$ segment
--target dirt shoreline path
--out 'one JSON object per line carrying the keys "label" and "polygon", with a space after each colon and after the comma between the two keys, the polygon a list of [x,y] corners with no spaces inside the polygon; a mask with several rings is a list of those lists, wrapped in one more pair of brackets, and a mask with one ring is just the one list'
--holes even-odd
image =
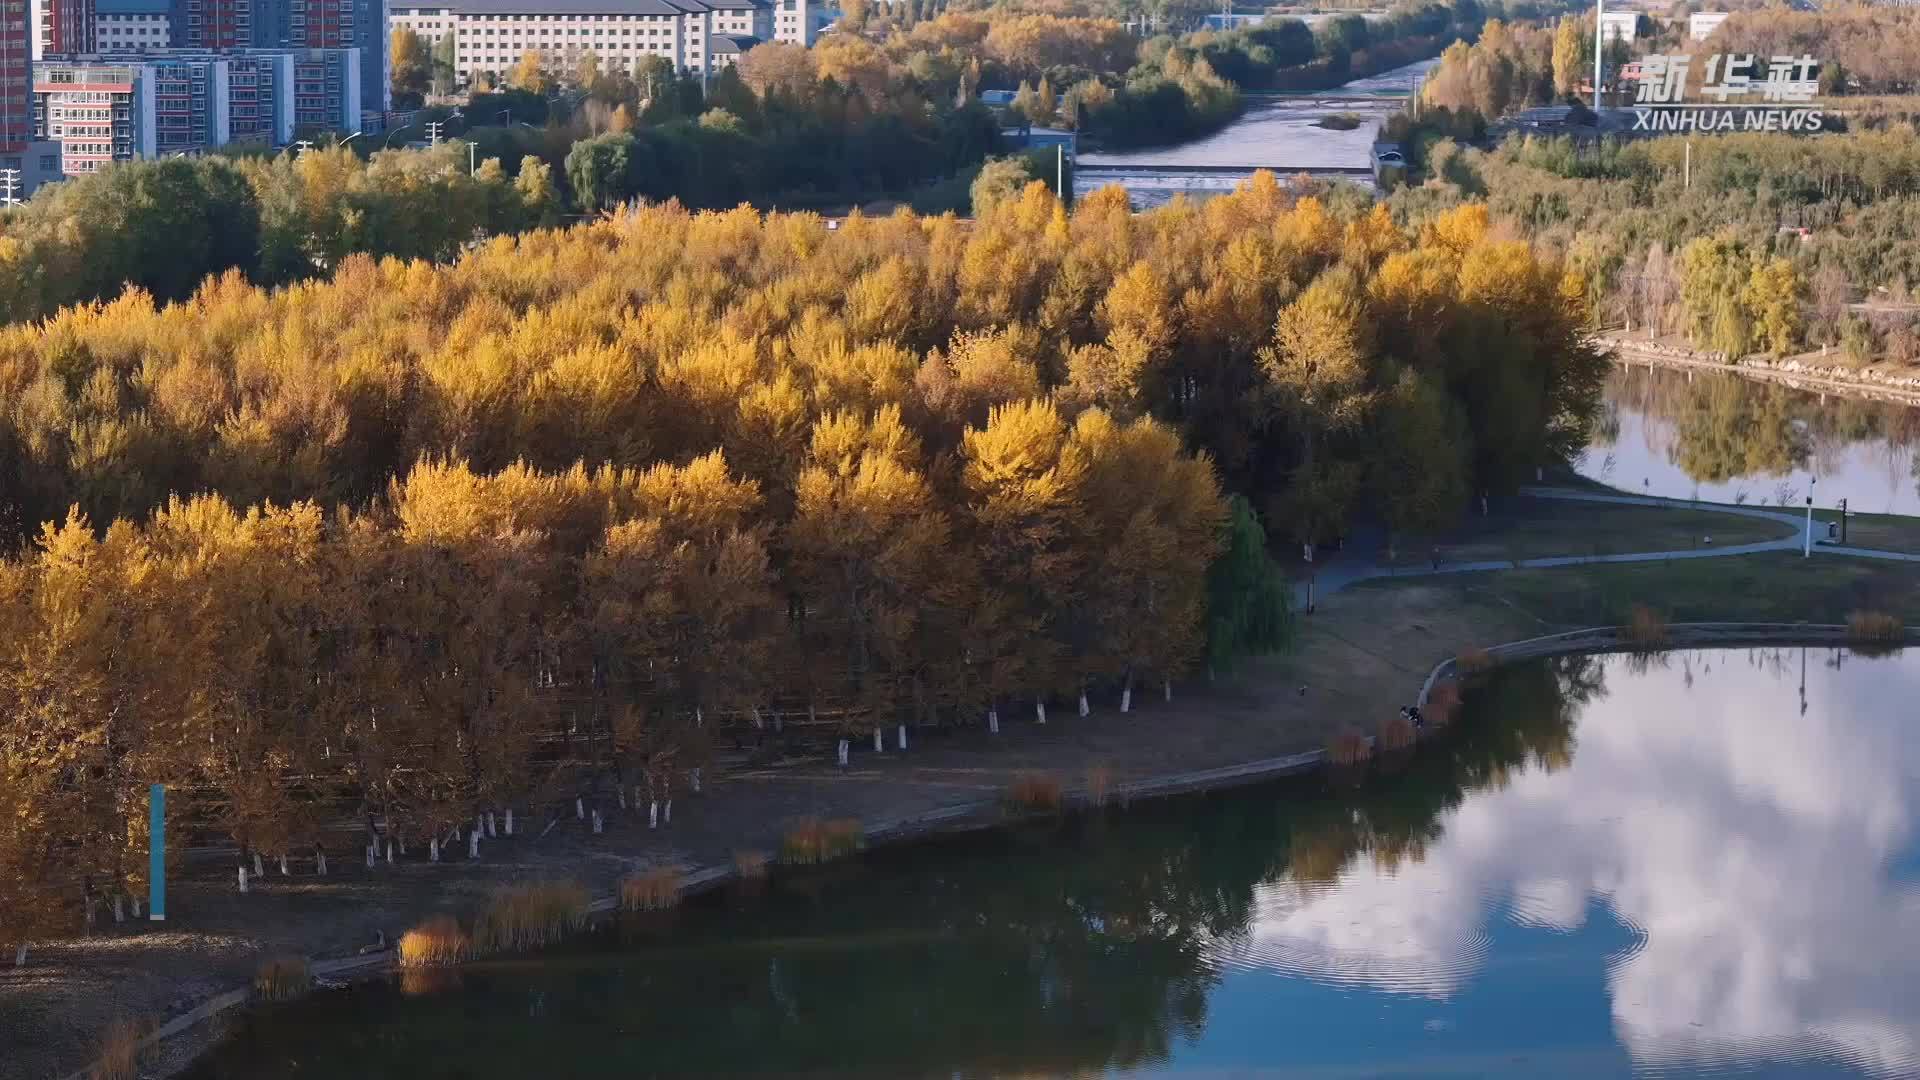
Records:
{"label": "dirt shoreline path", "polygon": [[1869,366],[1858,370],[1836,364],[1822,365],[1817,357],[1793,358],[1777,361],[1752,356],[1731,364],[1714,354],[1705,354],[1671,342],[1630,338],[1616,333],[1602,334],[1595,340],[1611,349],[1615,364],[1655,366],[1676,370],[1734,374],[1758,381],[1774,383],[1805,392],[1839,395],[1920,407],[1920,373]]}
{"label": "dirt shoreline path", "polygon": [[1143,692],[1126,715],[1100,700],[1087,718],[1056,710],[1045,725],[1005,715],[998,737],[979,730],[914,733],[909,751],[862,752],[843,770],[821,754],[716,777],[704,795],[676,802],[672,822],[649,830],[645,815],[602,805],[608,821],[602,836],[566,812],[543,838],[544,820],[529,821],[519,837],[486,842],[480,859],[430,864],[417,852],[391,866],[340,857],[326,878],[298,865],[288,878],[271,871],[247,897],[235,894],[229,860],[191,866],[171,887],[169,923],[109,925],[93,937],[36,947],[24,969],[0,964],[0,1031],[7,1032],[0,1077],[60,1077],[85,1066],[97,1053],[100,1032],[116,1017],[140,1018],[176,1031],[148,1061],[148,1074],[176,1072],[221,1035],[222,1022],[187,1022],[218,1003],[239,1000],[261,959],[281,952],[313,957],[317,973],[337,978],[382,960],[357,955],[379,930],[389,940],[434,912],[471,913],[499,884],[562,877],[580,881],[595,896],[612,897],[623,875],[666,862],[716,882],[742,851],[774,852],[790,823],[803,816],[860,819],[875,843],[995,823],[1002,793],[1021,772],[1047,772],[1070,791],[1085,785],[1090,767],[1107,770],[1112,790],[1140,797],[1250,782],[1314,767],[1330,735],[1349,726],[1370,734],[1418,694],[1437,664],[1468,646],[1533,639],[1556,627],[1509,603],[1461,603],[1459,576],[1397,580],[1342,592],[1301,623],[1296,647],[1285,655],[1257,660],[1231,676],[1177,688],[1172,702]]}

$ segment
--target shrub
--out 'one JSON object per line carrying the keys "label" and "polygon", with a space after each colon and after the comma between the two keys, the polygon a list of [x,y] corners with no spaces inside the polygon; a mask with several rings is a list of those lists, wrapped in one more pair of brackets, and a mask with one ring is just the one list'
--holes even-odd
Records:
{"label": "shrub", "polygon": [[815,817],[801,818],[787,833],[782,842],[782,860],[789,863],[804,865],[821,863],[858,850],[864,841],[864,828],[857,819],[840,819],[825,821]]}
{"label": "shrub", "polygon": [[1090,765],[1086,771],[1085,785],[1087,801],[1092,806],[1104,806],[1108,801],[1113,775],[1111,767],[1103,763]]}
{"label": "shrub", "polygon": [[1469,647],[1456,654],[1455,660],[1456,668],[1464,675],[1478,674],[1490,670],[1494,665],[1494,658],[1487,650],[1477,647]]}
{"label": "shrub", "polygon": [[1024,771],[1017,774],[1004,793],[1003,802],[1011,812],[1037,814],[1058,812],[1063,802],[1063,788],[1059,778],[1049,773],[1034,771]]}
{"label": "shrub", "polygon": [[1451,723],[1456,716],[1461,700],[1458,683],[1451,681],[1446,681],[1436,684],[1429,693],[1427,701],[1421,710],[1424,721],[1434,727],[1441,727]]}
{"label": "shrub", "polygon": [[403,934],[399,943],[399,964],[405,970],[458,964],[472,952],[472,940],[451,915],[436,915]]}
{"label": "shrub", "polygon": [[1668,640],[1667,622],[1662,615],[1643,604],[1635,604],[1624,632],[1624,637],[1627,642],[1639,648],[1650,649],[1664,646]]}
{"label": "shrub", "polygon": [[138,1076],[144,1025],[128,1017],[116,1017],[108,1026],[102,1035],[98,1059],[91,1073],[93,1080],[134,1080]]}
{"label": "shrub", "polygon": [[1335,765],[1352,765],[1366,762],[1371,757],[1371,746],[1362,732],[1352,728],[1346,728],[1332,736],[1327,747],[1328,760]]}
{"label": "shrub", "polygon": [[271,1002],[289,1001],[304,996],[312,984],[308,961],[302,956],[279,955],[268,958],[257,968],[254,980],[254,990],[260,999]]}
{"label": "shrub", "polygon": [[1847,616],[1847,633],[1850,641],[1864,643],[1886,644],[1903,642],[1905,637],[1904,624],[1898,616],[1879,611],[1854,611]]}
{"label": "shrub", "polygon": [[573,881],[555,881],[508,887],[496,891],[490,903],[476,921],[473,939],[475,952],[502,951],[541,947],[557,943],[586,925],[589,897],[584,887]]}
{"label": "shrub", "polygon": [[1412,746],[1416,740],[1416,732],[1411,722],[1404,716],[1396,715],[1387,719],[1381,726],[1377,739],[1377,745],[1383,752],[1398,751]]}
{"label": "shrub", "polygon": [[677,867],[659,866],[624,877],[620,887],[620,899],[622,908],[629,911],[650,911],[665,910],[678,905],[685,876]]}

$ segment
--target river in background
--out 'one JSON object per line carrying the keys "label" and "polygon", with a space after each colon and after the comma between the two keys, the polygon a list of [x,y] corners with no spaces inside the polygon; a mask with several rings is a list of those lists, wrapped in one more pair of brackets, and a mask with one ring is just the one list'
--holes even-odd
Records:
{"label": "river in background", "polygon": [[331,992],[253,1015],[193,1074],[198,1080],[313,1076],[514,1077],[759,1074],[890,1077],[1243,1074],[1326,1077],[1913,1076],[1920,1067],[1920,741],[1912,738],[1911,703],[1920,693],[1920,654],[1869,659],[1840,649],[1767,648],[1542,661],[1504,669],[1471,693],[1462,723],[1409,758],[1377,763],[1371,781],[1337,774],[891,850],[641,920],[568,948]]}
{"label": "river in background", "polygon": [[1831,508],[1844,496],[1851,512],[1920,515],[1920,410],[1904,405],[1807,392],[1735,375],[1615,366],[1605,385],[1603,414],[1594,440],[1575,466],[1580,474],[1631,493],[1732,503],[1802,506],[1810,493],[1820,508]]}
{"label": "river in background", "polygon": [[[1403,100],[1335,102],[1303,96],[1285,99],[1261,99],[1249,104],[1241,117],[1221,131],[1193,142],[1157,149],[1080,155],[1073,182],[1077,198],[1114,182],[1127,187],[1138,209],[1161,205],[1177,194],[1202,198],[1231,191],[1256,168],[1267,167],[1288,175],[1302,173],[1372,186],[1370,177],[1322,171],[1371,168],[1370,150],[1382,122],[1405,107]],[[1424,60],[1324,92],[1333,96],[1416,89],[1436,60]],[[1358,127],[1343,131],[1318,126],[1321,118],[1351,113],[1362,120]],[[1154,171],[1155,167],[1227,169],[1202,175]]]}

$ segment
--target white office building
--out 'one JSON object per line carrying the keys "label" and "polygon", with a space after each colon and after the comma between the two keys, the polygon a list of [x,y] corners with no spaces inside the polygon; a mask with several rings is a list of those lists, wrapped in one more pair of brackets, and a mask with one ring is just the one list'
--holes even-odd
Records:
{"label": "white office building", "polygon": [[390,26],[409,28],[436,48],[446,35],[453,34],[455,78],[465,84],[482,71],[504,76],[527,51],[537,52],[551,71],[571,71],[588,51],[597,57],[605,70],[628,70],[648,56],[665,58],[677,71],[690,74],[710,73],[731,65],[745,49],[775,36],[775,0],[451,0],[432,6],[392,6],[389,13]]}

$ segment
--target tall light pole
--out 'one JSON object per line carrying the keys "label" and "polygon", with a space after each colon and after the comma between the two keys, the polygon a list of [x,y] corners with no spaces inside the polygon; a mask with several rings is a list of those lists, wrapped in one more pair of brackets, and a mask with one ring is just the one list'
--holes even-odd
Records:
{"label": "tall light pole", "polygon": [[1604,56],[1605,43],[1604,36],[1604,0],[1596,0],[1595,64],[1594,69],[1594,109],[1597,124],[1602,104],[1601,90],[1603,78]]}

